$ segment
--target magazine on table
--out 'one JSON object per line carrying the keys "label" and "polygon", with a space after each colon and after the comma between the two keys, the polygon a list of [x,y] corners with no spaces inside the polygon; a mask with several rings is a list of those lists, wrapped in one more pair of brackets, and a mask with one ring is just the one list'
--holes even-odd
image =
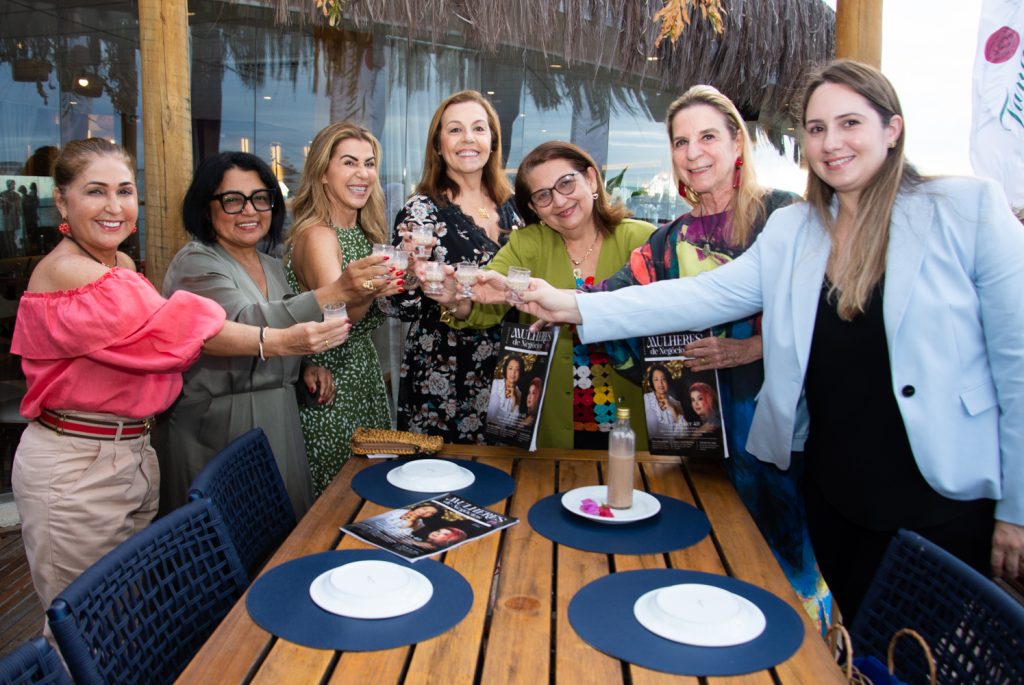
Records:
{"label": "magazine on table", "polygon": [[487,414],[486,434],[493,442],[510,445],[534,451],[552,353],[558,337],[558,327],[531,332],[529,324],[505,322],[502,326],[500,343]]}
{"label": "magazine on table", "polygon": [[718,372],[714,370],[696,371],[685,367],[684,361],[689,359],[682,350],[691,342],[714,335],[708,330],[643,337],[643,379],[644,407],[648,433],[649,451],[653,454],[668,454],[692,457],[727,458],[728,454],[720,403]]}
{"label": "magazine on table", "polygon": [[504,516],[455,495],[447,494],[419,502],[341,527],[342,531],[372,545],[393,553],[409,561],[413,561],[432,556],[518,523],[518,519]]}

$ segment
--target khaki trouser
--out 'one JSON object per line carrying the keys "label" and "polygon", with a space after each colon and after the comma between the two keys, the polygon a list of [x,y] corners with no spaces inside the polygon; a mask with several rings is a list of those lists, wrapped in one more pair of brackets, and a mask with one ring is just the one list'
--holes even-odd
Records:
{"label": "khaki trouser", "polygon": [[[15,455],[12,477],[13,490],[18,511],[22,521],[22,536],[35,589],[44,610],[71,581],[118,544],[149,524],[157,510],[159,490],[159,466],[148,436],[116,441],[97,440],[60,435],[33,421],[25,430]],[[81,415],[107,419],[112,417],[97,414]]]}

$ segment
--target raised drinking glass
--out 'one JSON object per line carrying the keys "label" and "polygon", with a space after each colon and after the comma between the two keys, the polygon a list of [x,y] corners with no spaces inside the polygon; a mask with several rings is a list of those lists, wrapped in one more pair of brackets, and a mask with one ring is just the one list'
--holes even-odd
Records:
{"label": "raised drinking glass", "polygon": [[476,280],[477,275],[479,271],[479,267],[476,262],[468,261],[464,261],[457,264],[456,274],[456,278],[461,287],[461,294],[467,298],[471,298],[473,294],[472,287]]}
{"label": "raised drinking glass", "polygon": [[418,258],[428,258],[430,253],[430,247],[434,239],[434,231],[431,225],[418,224],[412,228],[412,240],[415,246],[415,253]]}
{"label": "raised drinking glass", "polygon": [[427,261],[424,267],[424,276],[426,283],[424,290],[427,294],[440,294],[444,292],[444,288],[443,283],[445,279],[444,262],[438,261]]}
{"label": "raised drinking glass", "polygon": [[525,302],[520,294],[528,289],[531,273],[530,269],[522,267],[513,266],[508,269],[506,277],[506,281],[509,292],[506,299],[510,304],[524,304]]}

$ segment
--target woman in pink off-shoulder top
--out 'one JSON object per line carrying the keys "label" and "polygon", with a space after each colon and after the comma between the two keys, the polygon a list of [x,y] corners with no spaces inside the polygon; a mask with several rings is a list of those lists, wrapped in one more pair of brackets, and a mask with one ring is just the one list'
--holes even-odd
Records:
{"label": "woman in pink off-shoulder top", "polygon": [[11,351],[21,356],[28,387],[21,413],[30,420],[17,449],[12,477],[15,499],[22,522],[22,534],[35,589],[44,607],[82,571],[153,518],[158,505],[159,471],[149,435],[152,417],[175,401],[182,387],[181,373],[204,352],[215,355],[265,357],[306,354],[341,344],[350,328],[346,320],[299,324],[286,329],[271,329],[226,322],[224,310],[215,302],[182,291],[165,300],[117,247],[135,228],[138,211],[133,161],[124,150],[104,139],[69,142],[54,166],[55,202],[64,220],[59,229],[65,237],[36,267],[20,303]]}

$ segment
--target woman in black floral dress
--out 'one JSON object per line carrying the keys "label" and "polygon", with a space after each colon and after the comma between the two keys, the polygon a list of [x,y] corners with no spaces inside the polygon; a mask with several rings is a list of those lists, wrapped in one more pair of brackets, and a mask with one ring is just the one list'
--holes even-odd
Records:
{"label": "woman in black floral dress", "polygon": [[[445,99],[434,113],[430,126],[422,175],[415,192],[395,218],[396,244],[416,225],[431,225],[437,238],[432,257],[454,265],[462,261],[475,261],[483,267],[507,240],[508,233],[523,225],[513,206],[512,189],[502,169],[500,128],[497,115],[488,101],[477,91],[461,91]],[[412,287],[406,294],[392,298],[399,318],[411,322],[402,363],[398,410],[398,427],[402,430],[441,436],[449,443],[484,443],[486,415],[500,327],[483,330],[453,330],[445,323],[446,311]]]}

